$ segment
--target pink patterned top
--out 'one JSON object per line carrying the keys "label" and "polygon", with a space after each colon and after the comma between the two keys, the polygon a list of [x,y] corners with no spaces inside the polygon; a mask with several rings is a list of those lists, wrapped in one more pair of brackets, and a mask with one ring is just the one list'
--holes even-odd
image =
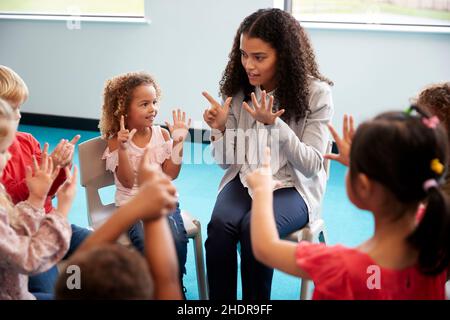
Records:
{"label": "pink patterned top", "polygon": [[[147,147],[150,147],[150,162],[162,165],[165,160],[170,158],[172,151],[172,140],[165,141],[162,131],[160,126],[152,126],[152,135],[149,144],[143,148],[138,147],[131,141],[128,142],[128,154],[132,168],[136,177],[138,167],[144,152]],[[101,159],[106,160],[106,170],[113,171],[116,188],[115,199],[115,203],[118,207],[129,201],[138,191],[138,186],[136,182],[136,179],[132,188],[127,188],[122,185],[119,180],[116,173],[116,168],[118,165],[118,151],[117,149],[112,152],[111,153],[107,147]]]}
{"label": "pink patterned top", "polygon": [[[33,295],[28,292],[28,275],[44,272],[53,266],[63,258],[69,247],[71,235],[71,228],[66,218],[54,212],[50,214],[46,214],[43,208],[37,209],[33,207],[26,201],[18,203],[14,208],[12,212],[8,212],[6,208],[0,206],[0,300],[6,300],[17,299],[30,300],[35,299]],[[14,216],[16,223],[12,224],[8,215]]]}

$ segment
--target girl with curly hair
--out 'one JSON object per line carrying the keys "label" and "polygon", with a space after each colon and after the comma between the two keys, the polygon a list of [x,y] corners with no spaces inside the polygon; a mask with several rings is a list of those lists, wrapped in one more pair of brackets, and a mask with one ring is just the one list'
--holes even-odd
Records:
{"label": "girl with curly hair", "polygon": [[253,255],[250,236],[250,216],[252,197],[246,181],[247,175],[261,165],[263,148],[271,144],[273,177],[280,182],[274,188],[273,204],[278,234],[283,237],[303,227],[317,217],[326,183],[326,174],[322,156],[326,151],[329,140],[327,124],[332,119],[333,107],[330,86],[332,82],[320,74],[308,36],[297,20],[290,14],[278,9],[261,9],[245,18],[237,31],[227,65],[220,84],[220,92],[224,101],[222,105],[207,93],[202,93],[211,105],[204,113],[204,119],[211,128],[212,153],[215,159],[222,168],[227,170],[219,186],[219,192],[208,228],[208,237],[205,243],[210,299],[237,299],[237,243],[240,243],[243,300],[270,299],[273,270],[258,262]]}
{"label": "girl with curly hair", "polygon": [[[436,116],[442,123],[447,132],[447,136],[450,143],[450,82],[444,82],[440,83],[431,84],[425,87],[418,95],[417,99],[416,104],[425,109]],[[450,173],[448,169],[443,189],[450,197]]]}
{"label": "girl with curly hair", "polygon": [[[186,121],[186,114],[179,109],[173,111],[173,124],[166,123],[169,131],[153,123],[158,112],[161,93],[160,88],[152,76],[143,72],[121,74],[109,80],[105,84],[102,115],[99,126],[103,138],[107,140],[108,144],[103,156],[106,161],[106,169],[113,172],[116,188],[115,203],[118,208],[126,203],[138,193],[137,169],[146,149],[149,149],[149,161],[160,167],[163,172],[172,179],[176,179],[181,169],[183,150],[183,144],[187,136],[191,120]],[[176,209],[168,215],[169,222],[175,242],[180,268],[180,282],[185,272],[185,267],[187,252],[187,237],[178,203]],[[133,246],[141,252],[144,253],[144,233],[141,221],[131,227],[128,233]]]}

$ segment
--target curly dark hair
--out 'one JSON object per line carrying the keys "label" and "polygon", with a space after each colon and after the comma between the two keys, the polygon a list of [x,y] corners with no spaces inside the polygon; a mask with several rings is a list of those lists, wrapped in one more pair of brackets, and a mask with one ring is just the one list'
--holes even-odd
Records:
{"label": "curly dark hair", "polygon": [[108,139],[113,137],[120,129],[120,119],[122,115],[126,116],[128,112],[128,108],[131,102],[134,89],[141,85],[152,85],[155,89],[158,101],[161,97],[161,91],[159,85],[150,74],[143,72],[131,72],[116,76],[106,81],[104,92],[104,100],[102,110],[102,116],[99,123],[99,128],[103,139]]}
{"label": "curly dark hair", "polygon": [[419,94],[416,103],[420,106],[428,110],[432,113],[437,115],[440,120],[444,125],[447,131],[450,142],[450,82],[440,83],[432,84],[423,89]]}
{"label": "curly dark hair", "polygon": [[288,120],[293,119],[297,121],[304,116],[309,108],[309,93],[308,76],[327,82],[330,85],[334,85],[332,81],[320,74],[311,44],[306,32],[292,15],[280,9],[261,9],[245,18],[239,27],[235,36],[233,46],[229,56],[229,60],[220,82],[220,93],[224,96],[232,96],[243,90],[246,101],[250,100],[250,95],[254,88],[249,82],[246,72],[241,62],[240,41],[241,35],[245,34],[249,37],[258,38],[271,45],[277,51],[276,76],[277,88],[275,92],[275,98],[285,111],[281,118]]}
{"label": "curly dark hair", "polygon": [[[142,255],[136,251],[122,246],[118,244],[106,244],[99,245],[87,251],[77,252],[68,260],[55,285],[55,296],[57,300],[146,300],[150,300],[154,298],[153,293],[154,283],[146,262]],[[69,267],[78,266],[80,273],[80,289],[69,289],[67,283],[73,272]]]}

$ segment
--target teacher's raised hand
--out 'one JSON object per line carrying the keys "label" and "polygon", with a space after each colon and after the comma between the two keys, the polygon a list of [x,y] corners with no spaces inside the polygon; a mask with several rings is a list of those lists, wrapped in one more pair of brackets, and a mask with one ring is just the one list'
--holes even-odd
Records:
{"label": "teacher's raised hand", "polygon": [[227,120],[231,102],[232,98],[230,97],[227,98],[223,106],[213,98],[210,94],[206,92],[202,92],[202,95],[208,100],[211,105],[210,107],[204,111],[203,117],[208,126],[213,129],[217,129],[224,132],[226,127],[225,127]]}
{"label": "teacher's raised hand", "polygon": [[270,125],[274,124],[276,119],[282,115],[286,110],[282,109],[274,113],[273,108],[274,97],[270,96],[268,104],[267,101],[267,95],[265,90],[263,90],[261,98],[261,104],[259,104],[254,93],[251,93],[251,96],[253,107],[252,109],[244,100],[243,107],[255,120],[260,122],[266,125]]}

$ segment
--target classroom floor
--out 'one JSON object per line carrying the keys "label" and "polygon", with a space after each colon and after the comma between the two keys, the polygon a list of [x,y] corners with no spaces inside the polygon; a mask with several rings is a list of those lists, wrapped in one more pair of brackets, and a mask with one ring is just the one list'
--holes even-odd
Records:
{"label": "classroom floor", "polygon": [[[206,241],[206,229],[215,201],[218,186],[224,172],[221,168],[214,164],[206,145],[194,143],[186,143],[184,159],[191,159],[191,163],[202,163],[200,164],[184,164],[179,177],[175,182],[180,195],[180,205],[182,210],[187,210],[201,222],[203,241]],[[346,195],[344,180],[346,168],[338,163],[332,163],[323,208],[323,217],[325,221],[328,235],[328,244],[342,244],[350,246],[355,246],[370,236],[373,230],[373,220],[371,215],[358,209],[350,203]],[[81,134],[80,143],[99,135],[98,132],[68,130],[26,125],[20,125],[19,130],[33,134],[40,143],[49,142],[51,151],[62,138],[70,139],[76,134]],[[272,289],[272,299],[298,299],[300,290],[300,280],[275,270]],[[198,299],[198,295],[192,241],[188,248],[188,257],[186,266],[187,274],[184,279],[188,299]],[[84,227],[88,226],[85,196],[83,189],[80,184],[75,201],[69,216],[70,222]],[[102,189],[101,198],[114,201],[114,187]],[[240,278],[238,278],[238,297],[241,297]],[[74,158],[78,166],[78,153]]]}

